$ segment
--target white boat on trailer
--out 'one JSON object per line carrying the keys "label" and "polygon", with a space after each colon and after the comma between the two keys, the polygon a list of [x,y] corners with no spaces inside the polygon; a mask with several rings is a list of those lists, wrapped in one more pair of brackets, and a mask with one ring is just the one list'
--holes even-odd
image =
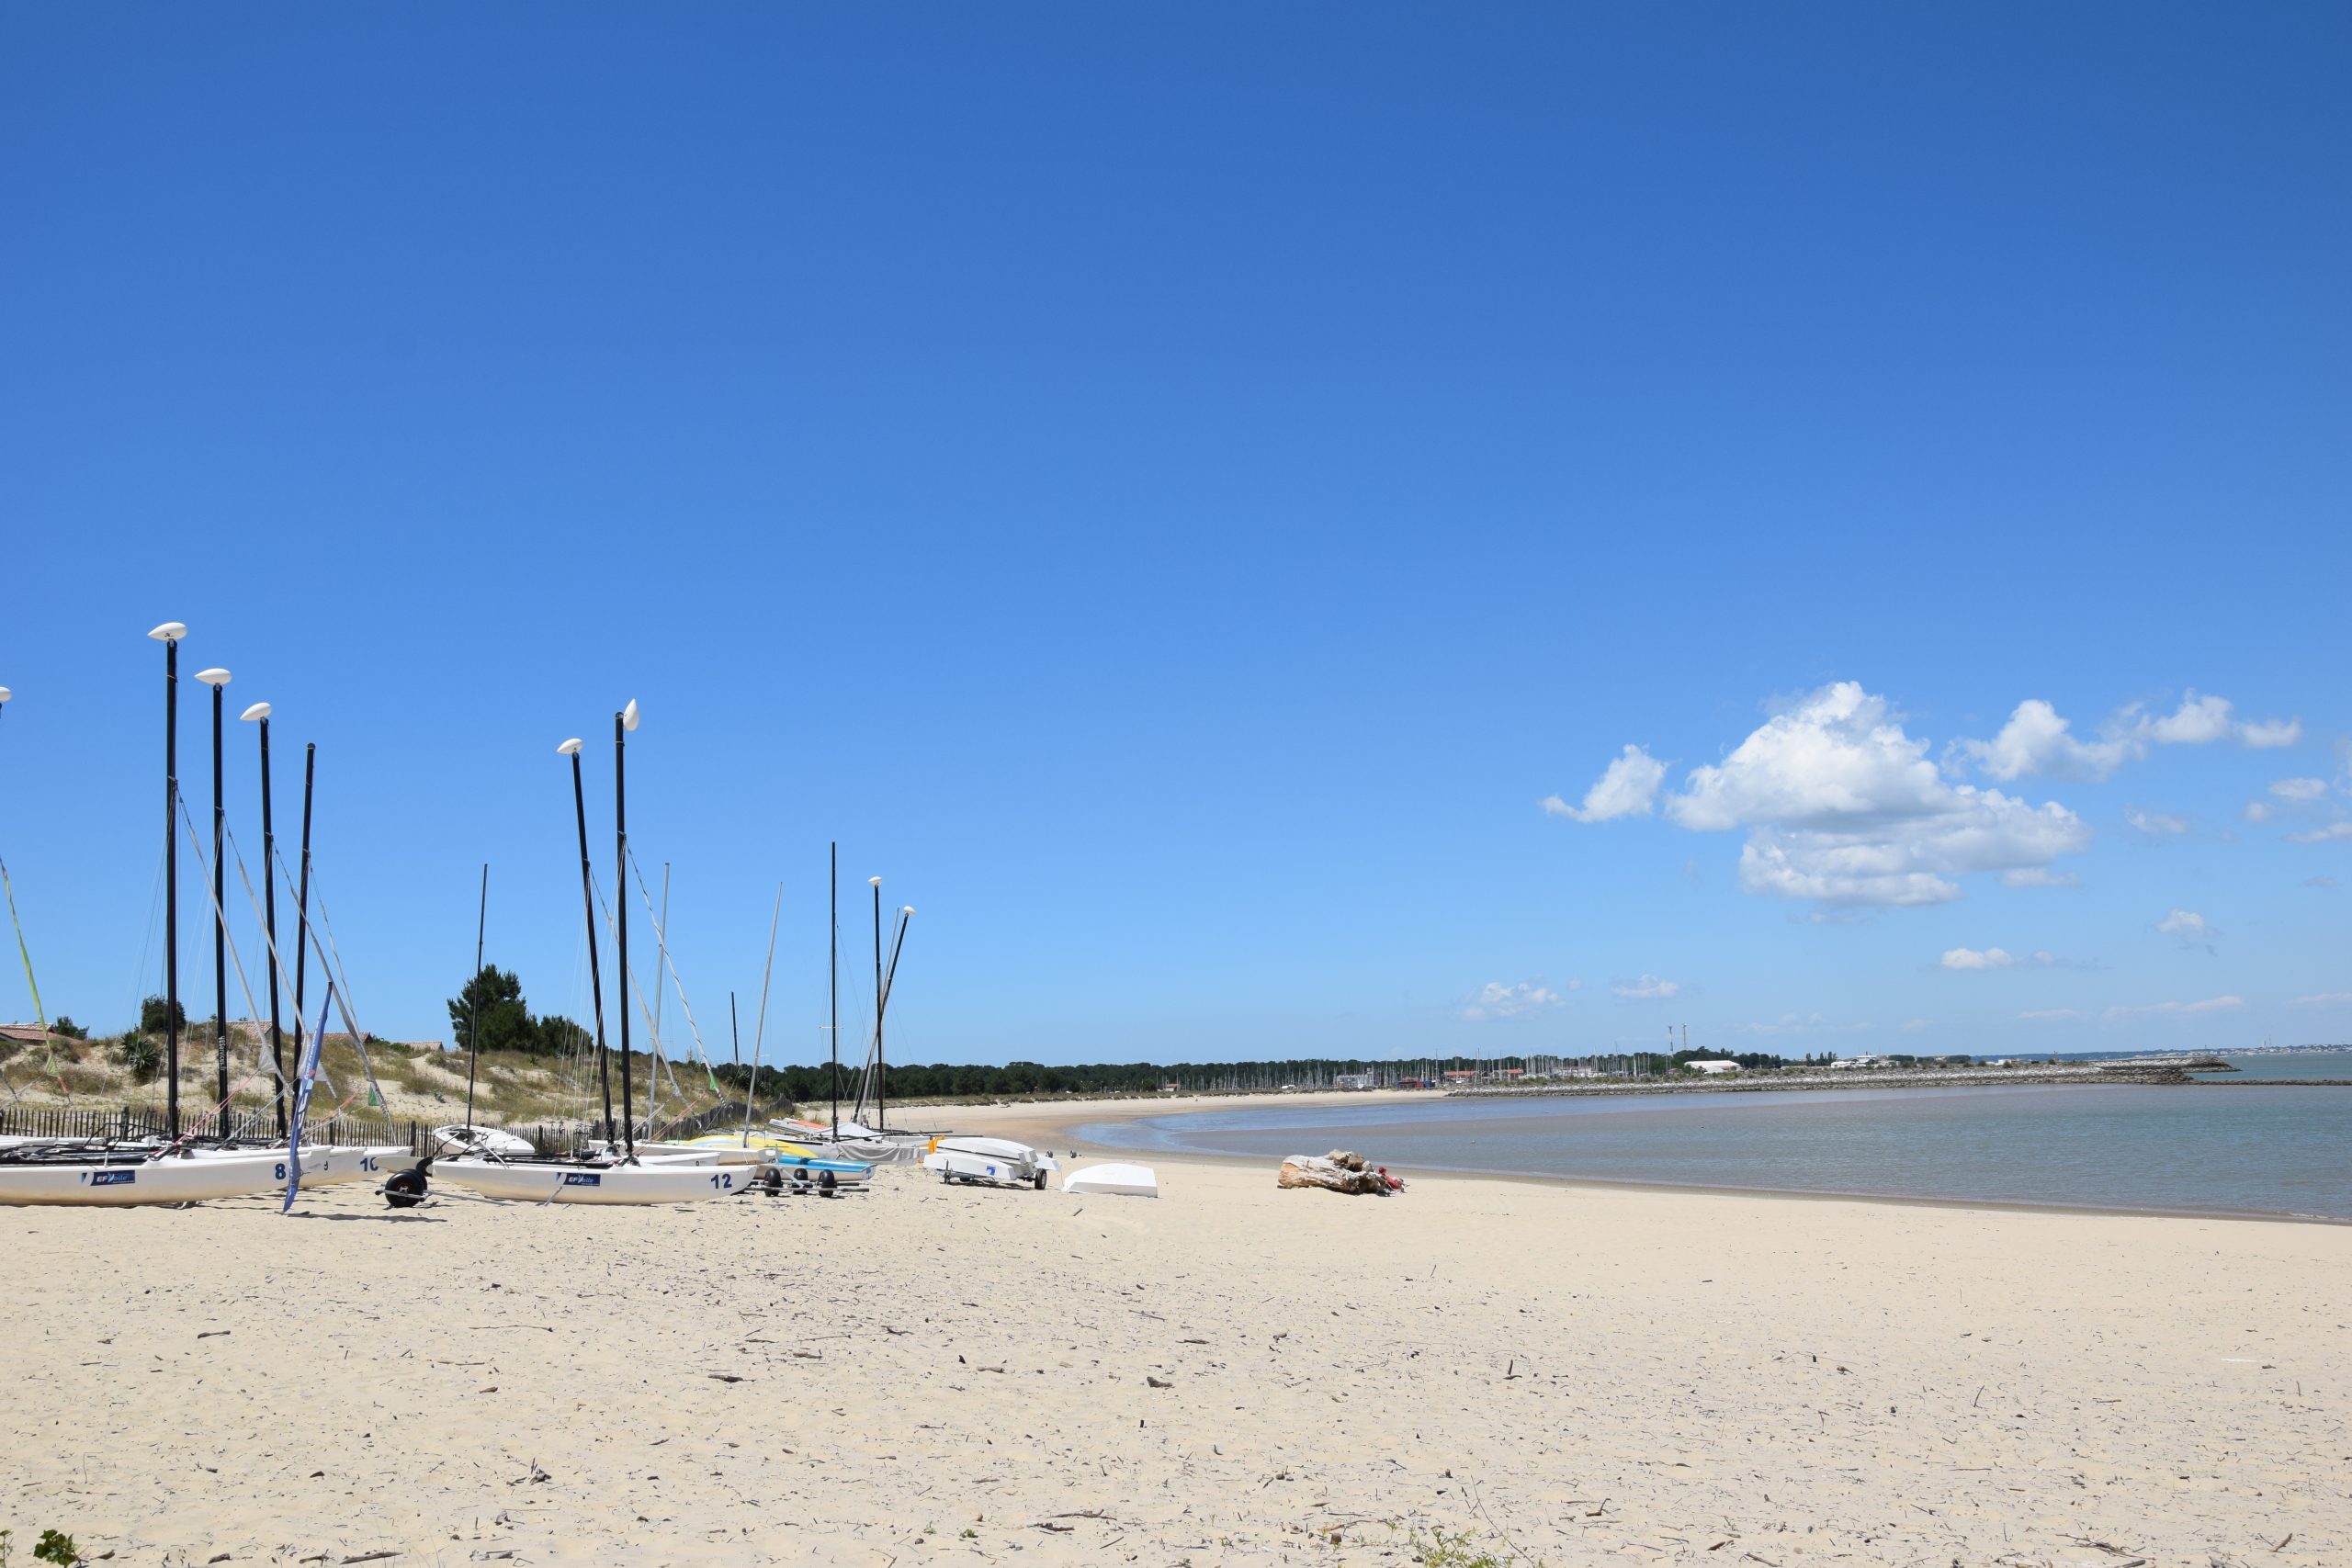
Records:
{"label": "white boat on trailer", "polygon": [[1018,1186],[1045,1190],[1049,1174],[1059,1168],[1052,1156],[1014,1141],[996,1138],[951,1136],[935,1139],[922,1162],[924,1168],[940,1175],[944,1182]]}

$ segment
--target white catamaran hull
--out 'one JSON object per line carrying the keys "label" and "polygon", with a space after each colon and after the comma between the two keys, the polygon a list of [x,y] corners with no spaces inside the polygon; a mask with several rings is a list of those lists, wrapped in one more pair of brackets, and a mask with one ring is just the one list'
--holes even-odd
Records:
{"label": "white catamaran hull", "polygon": [[287,1176],[284,1150],[219,1154],[201,1157],[181,1155],[128,1164],[19,1162],[0,1163],[0,1205],[54,1204],[112,1206],[187,1202],[264,1192],[283,1185]]}
{"label": "white catamaran hull", "polygon": [[[300,1150],[301,1180],[304,1187],[337,1185],[379,1179],[416,1165],[417,1157],[405,1145],[304,1145]],[[244,1157],[265,1153],[282,1162],[288,1157],[285,1147],[264,1149],[193,1150],[193,1158],[210,1160]]]}
{"label": "white catamaran hull", "polygon": [[460,1158],[436,1160],[431,1173],[489,1197],[516,1201],[596,1204],[640,1204],[691,1201],[742,1191],[748,1177],[738,1169],[667,1162],[602,1166],[493,1161]]}

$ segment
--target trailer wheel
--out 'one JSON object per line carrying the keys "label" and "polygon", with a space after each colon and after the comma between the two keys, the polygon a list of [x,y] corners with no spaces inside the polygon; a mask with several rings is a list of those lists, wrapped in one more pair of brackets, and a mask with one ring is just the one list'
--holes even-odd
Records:
{"label": "trailer wheel", "polygon": [[1041,1170],[1035,1174],[1033,1180],[1034,1190],[1046,1190],[1047,1182],[1047,1174]]}
{"label": "trailer wheel", "polygon": [[415,1207],[423,1201],[428,1191],[429,1181],[423,1170],[413,1168],[394,1173],[385,1183],[381,1191],[387,1202],[392,1208],[402,1209]]}

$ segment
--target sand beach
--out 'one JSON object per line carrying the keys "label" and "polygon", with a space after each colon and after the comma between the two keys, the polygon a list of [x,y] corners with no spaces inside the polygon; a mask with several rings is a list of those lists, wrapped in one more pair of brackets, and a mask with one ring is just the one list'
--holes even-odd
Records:
{"label": "sand beach", "polygon": [[[1750,1197],[1430,1177],[1391,1201],[1275,1190],[1270,1167],[1164,1160],[1159,1201],[944,1187],[916,1170],[883,1170],[870,1194],[841,1201],[733,1199],[673,1209],[540,1209],[446,1195],[402,1214],[356,1187],[306,1197],[294,1217],[245,1199],[181,1212],[7,1210],[6,1515],[20,1549],[47,1528],[116,1562],[641,1562],[1373,1563],[1495,1562],[2328,1564],[2350,1560],[2352,1237],[2343,1227]],[[1143,1109],[1101,1103],[956,1112],[959,1127],[1067,1141],[1066,1126]]]}

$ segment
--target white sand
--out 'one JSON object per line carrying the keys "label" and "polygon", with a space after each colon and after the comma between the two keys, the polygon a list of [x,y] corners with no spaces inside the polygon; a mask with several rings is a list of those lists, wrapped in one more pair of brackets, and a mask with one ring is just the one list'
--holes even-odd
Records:
{"label": "white sand", "polygon": [[[181,1212],[0,1210],[7,1249],[4,1524],[21,1554],[49,1527],[119,1562],[307,1562],[397,1551],[393,1563],[673,1562],[1409,1562],[1411,1535],[1465,1531],[1501,1562],[1586,1562],[2341,1564],[2352,1562],[2352,1228],[1581,1189],[1536,1183],[1430,1178],[1392,1201],[1275,1190],[1271,1168],[1163,1161],[1159,1201],[945,1188],[916,1171],[888,1171],[855,1200],[727,1200],[680,1210],[537,1209],[449,1197],[406,1215],[345,1187],[282,1219],[258,1199]],[[1034,1129],[1117,1113],[1098,1105],[954,1115],[967,1130]]]}

